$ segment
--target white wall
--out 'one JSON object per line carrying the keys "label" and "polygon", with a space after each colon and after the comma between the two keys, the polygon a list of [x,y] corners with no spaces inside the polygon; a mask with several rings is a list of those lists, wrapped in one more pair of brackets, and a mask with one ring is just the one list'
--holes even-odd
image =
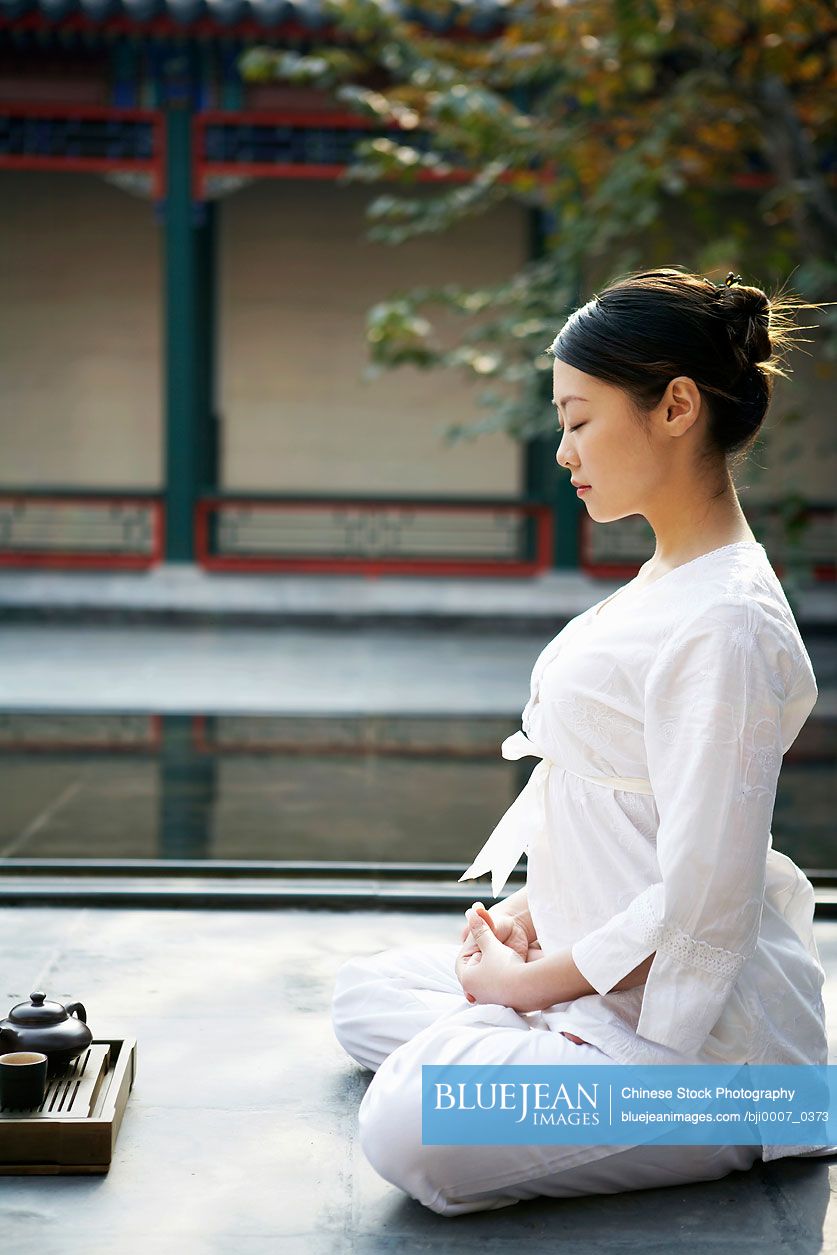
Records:
{"label": "white wall", "polygon": [[367,242],[364,207],[373,194],[368,188],[336,187],[330,183],[278,181],[257,183],[223,201],[220,208],[220,320],[224,487],[229,490],[515,496],[523,490],[520,446],[502,433],[451,446],[439,434],[445,424],[484,416],[475,399],[478,388],[453,371],[424,372],[408,366],[366,383],[360,377],[368,361],[364,325],[366,310],[377,301],[417,284],[457,281],[476,286],[505,278],[526,258],[526,214],[508,203],[441,236],[429,236],[394,247]]}
{"label": "white wall", "polygon": [[150,204],[115,189],[96,176],[1,171],[0,182],[0,482],[12,486],[97,486],[156,489],[161,483],[161,363],[159,230]]}
{"label": "white wall", "polygon": [[[445,445],[440,432],[446,423],[480,416],[475,387],[453,372],[423,372],[408,367],[365,383],[364,313],[374,302],[417,283],[456,280],[475,285],[503,278],[526,259],[526,218],[522,208],[507,204],[440,237],[429,236],[395,248],[367,242],[363,209],[372,191],[317,182],[258,182],[220,205],[220,365],[224,487],[234,490],[515,496],[523,489],[521,448],[502,433],[454,446]],[[149,202],[130,197],[95,176],[2,171],[0,186],[0,484],[28,486],[72,485],[154,489],[162,484],[162,346],[161,233]],[[833,427],[834,364],[823,361],[813,332],[814,341],[792,355],[793,383],[779,382],[765,431],[767,450],[738,474],[739,487],[757,501],[797,488],[810,498],[832,500],[837,464]],[[804,415],[797,425],[783,422],[782,413],[798,406]]]}

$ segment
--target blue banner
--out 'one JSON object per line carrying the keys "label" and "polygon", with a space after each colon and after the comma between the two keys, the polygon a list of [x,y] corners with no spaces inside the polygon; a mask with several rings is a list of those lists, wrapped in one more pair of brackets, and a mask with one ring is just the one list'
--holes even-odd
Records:
{"label": "blue banner", "polygon": [[545,1144],[773,1144],[837,1148],[837,1065],[522,1065],[426,1065],[422,1065],[422,1144],[432,1145]]}

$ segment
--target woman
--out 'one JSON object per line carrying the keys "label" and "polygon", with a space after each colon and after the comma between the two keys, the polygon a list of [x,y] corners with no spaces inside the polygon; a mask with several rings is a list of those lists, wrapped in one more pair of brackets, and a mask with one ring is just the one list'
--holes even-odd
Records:
{"label": "woman", "polygon": [[722,285],[675,267],[633,274],[612,284],[571,316],[550,348],[561,439],[557,454],[595,523],[642,514],[655,531],[656,551],[632,581],[569,622],[536,660],[521,730],[502,743],[505,758],[540,757],[528,783],[461,880],[491,872],[495,898],[523,852],[527,854],[527,885],[488,911],[476,902],[457,942],[396,948],[345,963],[338,972],[332,1014],[337,1039],[360,1064],[376,1071],[359,1109],[361,1145],[378,1174],[444,1216],[502,1207],[525,1198],[599,1193],[714,1179],[763,1159],[825,1151],[807,1145],[611,1146],[422,1146],[421,1141],[421,1064],[826,1063],[822,967],[813,937],[813,887],[792,861],[772,848],[771,822],[780,764],[817,700],[816,678],[790,608],[769,559],[750,529],[733,486],[732,471],[756,441],[791,334],[792,299],[773,299],[730,274]]}

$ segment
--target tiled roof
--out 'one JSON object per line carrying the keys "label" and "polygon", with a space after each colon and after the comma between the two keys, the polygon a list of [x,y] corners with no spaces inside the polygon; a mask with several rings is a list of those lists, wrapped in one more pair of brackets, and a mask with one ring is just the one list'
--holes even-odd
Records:
{"label": "tiled roof", "polygon": [[[58,21],[78,13],[97,23],[116,17],[146,22],[156,17],[167,16],[185,25],[207,17],[222,25],[229,25],[251,19],[268,28],[290,21],[313,31],[328,24],[321,0],[0,0],[0,18],[13,19],[36,12],[49,21]],[[420,5],[399,3],[395,0],[385,0],[386,4],[406,18],[419,22],[429,30],[442,31],[456,28],[481,33],[494,29],[504,21],[510,0],[451,0],[447,13],[423,12]]]}

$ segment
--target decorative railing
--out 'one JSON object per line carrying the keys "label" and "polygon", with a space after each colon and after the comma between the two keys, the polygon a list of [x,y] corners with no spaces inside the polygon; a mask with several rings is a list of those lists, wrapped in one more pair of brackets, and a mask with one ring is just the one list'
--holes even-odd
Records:
{"label": "decorative railing", "polygon": [[[779,576],[787,562],[799,562],[809,566],[816,581],[828,582],[837,579],[837,507],[827,503],[800,503],[794,506],[791,529],[784,505],[775,502],[755,503],[744,502],[744,508],[748,521],[757,539],[763,543]],[[580,540],[580,568],[592,576],[611,579],[632,577],[653,552],[654,540],[652,529],[644,517],[637,515],[620,521],[618,527],[600,528],[586,515],[581,519]],[[796,532],[799,540],[790,540]]]}
{"label": "decorative railing", "polygon": [[0,493],[0,566],[125,569],[150,568],[163,560],[164,510],[162,501],[157,495],[120,493],[7,491]]}
{"label": "decorative railing", "polygon": [[132,714],[100,712],[95,714],[48,712],[0,712],[0,754],[61,754],[69,752],[97,754],[156,755],[161,752],[162,716],[155,714]]}
{"label": "decorative railing", "polygon": [[200,501],[196,513],[195,550],[197,563],[210,570],[266,571],[381,574],[420,573],[431,575],[528,575],[552,566],[553,512],[545,505],[524,502],[402,499],[286,499],[221,496]]}
{"label": "decorative railing", "polygon": [[[555,522],[552,507],[539,502],[477,499],[309,498],[220,494],[198,501],[194,516],[194,560],[205,569],[250,572],[528,576],[552,569]],[[131,569],[153,567],[164,560],[165,505],[162,494],[78,489],[0,489],[0,567]],[[786,503],[746,503],[746,516],[781,578],[787,566],[805,567],[819,584],[837,579],[837,507],[822,502],[799,504],[790,527]],[[634,516],[606,529],[596,527],[586,515],[580,519],[579,569],[598,579],[630,579],[653,552],[654,536],[644,517]]]}
{"label": "decorative railing", "polygon": [[379,756],[436,760],[496,760],[498,746],[509,733],[510,717],[497,715],[399,714],[325,714],[321,715],[243,714],[194,715],[191,722],[192,748],[196,754],[214,756],[319,756],[351,757]]}

